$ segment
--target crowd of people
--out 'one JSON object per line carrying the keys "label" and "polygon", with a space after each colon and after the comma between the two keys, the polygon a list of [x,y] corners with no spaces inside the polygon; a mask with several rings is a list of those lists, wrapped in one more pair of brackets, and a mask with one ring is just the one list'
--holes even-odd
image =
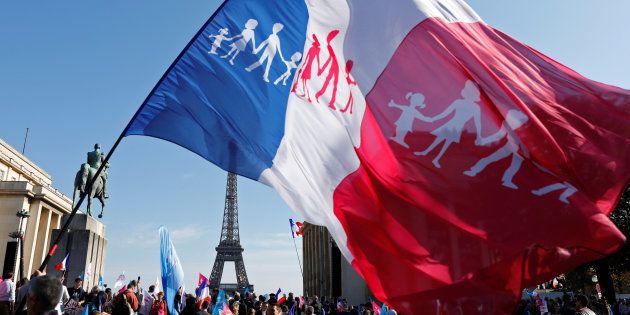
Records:
{"label": "crowd of people", "polygon": [[574,295],[565,294],[560,298],[536,298],[532,296],[527,299],[522,300],[516,313],[518,315],[614,315],[630,315],[630,301],[626,299],[619,299],[613,305],[609,305],[605,300],[599,297],[595,296],[588,297],[582,294]]}
{"label": "crowd of people", "polygon": [[[53,277],[36,271],[29,279],[23,278],[15,284],[12,273],[4,274],[0,286],[0,315],[52,315],[57,314],[80,315],[165,315],[170,314],[164,293],[151,284],[146,292],[141,286],[139,279],[130,281],[126,286],[113,290],[105,285],[103,287],[95,286],[87,293],[83,288],[83,280],[79,278],[74,279],[73,286],[63,286],[64,276]],[[228,293],[214,289],[198,297],[193,294],[179,293],[175,296],[172,307],[183,315],[208,315],[212,314],[231,315],[392,315],[397,313],[393,310],[381,310],[376,303],[372,302],[356,305],[352,305],[342,298],[329,298],[313,296],[296,296],[292,293],[277,295],[273,293],[262,295],[246,292],[242,294],[236,291]],[[630,315],[630,301],[625,299],[619,300],[611,306],[604,300],[595,296],[589,298],[584,295],[569,295],[553,298],[534,295],[522,300],[515,314],[530,315]]]}
{"label": "crowd of people", "polygon": [[[79,278],[74,279],[73,285],[68,287],[64,286],[64,276],[53,277],[37,271],[29,279],[24,278],[15,283],[12,272],[5,274],[0,284],[0,315],[52,315],[57,314],[80,315],[168,315],[169,310],[164,294],[153,284],[145,291],[141,286],[139,280],[132,280],[122,288],[114,290],[105,286],[94,286],[87,293],[83,288],[83,280]],[[240,293],[236,292],[226,293],[214,288],[206,295],[199,297],[192,294],[177,294],[174,299],[173,306],[181,315],[204,315],[217,314],[217,309],[220,309],[220,315],[370,315],[378,314],[385,315],[396,315],[395,310],[375,311],[377,305],[372,302],[359,305],[352,305],[342,298],[331,299],[315,296],[306,297],[296,296],[292,293],[277,296],[273,293],[261,295],[251,292]]]}

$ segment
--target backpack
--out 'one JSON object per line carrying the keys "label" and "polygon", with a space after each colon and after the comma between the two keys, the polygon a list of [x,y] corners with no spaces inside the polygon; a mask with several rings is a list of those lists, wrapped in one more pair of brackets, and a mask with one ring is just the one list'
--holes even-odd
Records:
{"label": "backpack", "polygon": [[114,305],[114,306],[112,310],[112,315],[132,315],[135,313],[134,312],[130,304],[127,300],[126,294],[124,293],[123,292]]}

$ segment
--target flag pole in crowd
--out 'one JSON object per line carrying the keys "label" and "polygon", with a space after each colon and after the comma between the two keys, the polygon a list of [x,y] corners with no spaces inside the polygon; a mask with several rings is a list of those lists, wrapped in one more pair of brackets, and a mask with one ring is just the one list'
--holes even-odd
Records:
{"label": "flag pole in crowd", "polygon": [[[298,237],[302,235],[302,228],[303,224],[301,222],[297,222],[297,221],[294,223],[293,219],[290,218],[289,220],[292,238],[296,255],[300,269],[302,279],[304,279],[303,271],[300,257],[299,256],[299,251],[298,253],[295,237],[297,233]],[[296,227],[297,225],[297,231],[294,231],[294,227]]]}

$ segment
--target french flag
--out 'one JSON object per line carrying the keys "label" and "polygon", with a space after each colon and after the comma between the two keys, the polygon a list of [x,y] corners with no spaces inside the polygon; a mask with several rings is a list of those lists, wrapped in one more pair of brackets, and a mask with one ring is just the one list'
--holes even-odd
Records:
{"label": "french flag", "polygon": [[60,263],[59,263],[54,266],[55,270],[60,271],[65,271],[66,269],[67,264],[69,256],[69,252]]}
{"label": "french flag", "polygon": [[209,295],[208,284],[209,283],[208,278],[203,275],[204,274],[199,273],[198,284],[198,286],[196,290],[196,295],[198,299],[202,299]]}
{"label": "french flag", "polygon": [[463,0],[338,0],[298,1],[226,0],[210,18],[159,81],[133,118],[123,134],[151,136],[176,143],[228,171],[271,185],[296,212],[310,223],[326,226],[346,259],[355,267],[377,298],[405,314],[435,313],[436,304],[453,311],[464,305],[497,313],[512,313],[523,288],[533,286],[591,260],[599,259],[621,248],[625,238],[608,218],[630,176],[630,91],[590,80],[484,22]]}

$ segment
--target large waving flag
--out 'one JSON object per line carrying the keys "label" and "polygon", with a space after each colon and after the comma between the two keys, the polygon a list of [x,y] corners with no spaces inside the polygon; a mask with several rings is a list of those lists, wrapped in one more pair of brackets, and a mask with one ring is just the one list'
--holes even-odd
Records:
{"label": "large waving flag", "polygon": [[273,186],[290,206],[310,223],[326,226],[344,255],[366,280],[376,297],[406,314],[429,313],[438,304],[451,311],[463,304],[496,313],[511,312],[523,287],[532,286],[583,263],[609,254],[621,247],[624,238],[607,217],[630,177],[630,91],[590,80],[483,22],[463,0],[341,0],[299,1],[227,0],[200,30],[149,95],[123,134],[157,137],[181,145],[224,169]]}
{"label": "large waving flag", "polygon": [[165,226],[159,226],[160,244],[160,252],[161,272],[163,291],[164,291],[166,304],[168,308],[169,314],[179,314],[179,310],[176,309],[174,303],[175,296],[180,288],[183,287],[184,275],[180,261],[174,247],[168,231]]}

